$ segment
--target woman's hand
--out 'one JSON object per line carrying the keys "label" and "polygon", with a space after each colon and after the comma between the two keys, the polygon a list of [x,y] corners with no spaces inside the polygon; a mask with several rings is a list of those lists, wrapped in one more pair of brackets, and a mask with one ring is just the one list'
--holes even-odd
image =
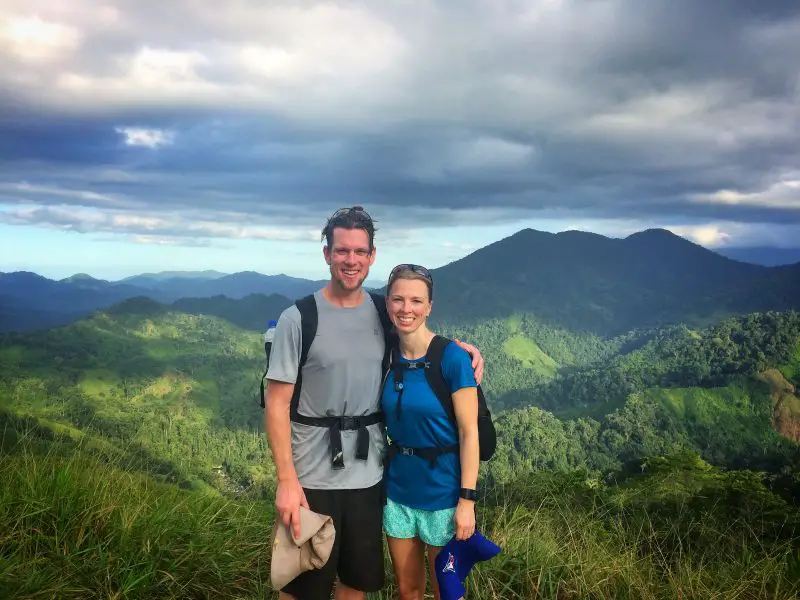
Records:
{"label": "woman's hand", "polygon": [[455,532],[456,539],[460,541],[465,540],[471,537],[475,531],[476,522],[475,511],[475,505],[474,501],[463,499],[459,499],[454,516]]}

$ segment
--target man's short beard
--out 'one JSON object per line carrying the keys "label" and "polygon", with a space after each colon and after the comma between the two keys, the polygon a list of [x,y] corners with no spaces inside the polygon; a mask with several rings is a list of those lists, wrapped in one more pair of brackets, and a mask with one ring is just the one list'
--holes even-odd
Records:
{"label": "man's short beard", "polygon": [[332,277],[332,281],[343,291],[353,291],[358,289],[362,287],[366,277],[359,278],[357,283],[355,287],[351,289],[346,287],[343,280],[337,277],[331,273]]}

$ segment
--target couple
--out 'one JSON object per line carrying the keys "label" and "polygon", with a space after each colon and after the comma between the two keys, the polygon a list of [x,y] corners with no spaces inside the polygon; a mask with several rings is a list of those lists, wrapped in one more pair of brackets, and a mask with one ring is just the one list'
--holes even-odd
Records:
{"label": "couple", "polygon": [[[433,563],[438,552],[451,538],[468,539],[475,531],[475,491],[478,475],[477,386],[483,374],[483,360],[476,347],[455,341],[446,346],[442,360],[443,375],[450,387],[458,426],[454,427],[426,381],[423,369],[405,369],[399,378],[389,368],[385,330],[389,325],[380,314],[383,303],[397,337],[395,360],[402,364],[424,359],[433,335],[425,325],[432,306],[433,281],[426,268],[399,264],[389,277],[386,297],[368,294],[362,287],[376,256],[373,219],[359,206],[335,211],[323,230],[323,253],[332,277],[326,286],[314,294],[318,317],[316,333],[302,369],[298,367],[301,355],[301,314],[296,304],[285,310],[278,321],[268,367],[265,424],[277,474],[276,516],[299,535],[299,506],[333,517],[336,534],[331,556],[323,568],[303,573],[281,590],[281,599],[328,600],[338,574],[335,597],[340,600],[360,599],[384,587],[383,536],[385,532],[401,598],[423,598],[426,585],[425,550],[434,594],[440,598]],[[439,455],[434,465],[420,457],[394,453],[384,474],[384,425],[392,443],[412,447],[459,445],[455,451]],[[293,399],[299,373],[302,378],[299,396]],[[331,419],[342,416],[362,419]]]}

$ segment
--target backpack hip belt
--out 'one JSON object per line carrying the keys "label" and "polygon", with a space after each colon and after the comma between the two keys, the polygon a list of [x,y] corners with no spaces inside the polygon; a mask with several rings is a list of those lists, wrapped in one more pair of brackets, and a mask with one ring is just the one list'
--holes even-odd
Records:
{"label": "backpack hip belt", "polygon": [[418,456],[428,461],[431,468],[435,467],[436,461],[439,455],[447,453],[458,452],[460,447],[459,444],[455,444],[446,446],[424,447],[409,447],[400,445],[393,442],[387,446],[386,466],[399,454],[407,456]]}
{"label": "backpack hip belt", "polygon": [[331,460],[333,469],[344,469],[344,463],[341,431],[358,430],[356,453],[356,459],[367,461],[369,454],[369,432],[367,427],[384,421],[383,412],[378,412],[362,416],[342,416],[308,417],[296,413],[291,416],[291,420],[304,425],[329,428],[329,443]]}

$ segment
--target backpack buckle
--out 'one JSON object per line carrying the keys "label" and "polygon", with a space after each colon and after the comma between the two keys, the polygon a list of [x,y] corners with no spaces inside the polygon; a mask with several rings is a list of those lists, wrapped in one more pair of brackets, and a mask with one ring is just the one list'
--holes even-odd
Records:
{"label": "backpack buckle", "polygon": [[416,361],[414,362],[409,362],[405,367],[409,370],[415,370],[421,368],[425,369],[430,368],[430,361]]}
{"label": "backpack buckle", "polygon": [[414,454],[414,449],[409,447],[404,447],[400,450],[402,454],[408,456],[413,456]]}
{"label": "backpack buckle", "polygon": [[340,422],[340,430],[354,430],[359,428],[359,421],[358,417],[348,416],[339,416]]}

